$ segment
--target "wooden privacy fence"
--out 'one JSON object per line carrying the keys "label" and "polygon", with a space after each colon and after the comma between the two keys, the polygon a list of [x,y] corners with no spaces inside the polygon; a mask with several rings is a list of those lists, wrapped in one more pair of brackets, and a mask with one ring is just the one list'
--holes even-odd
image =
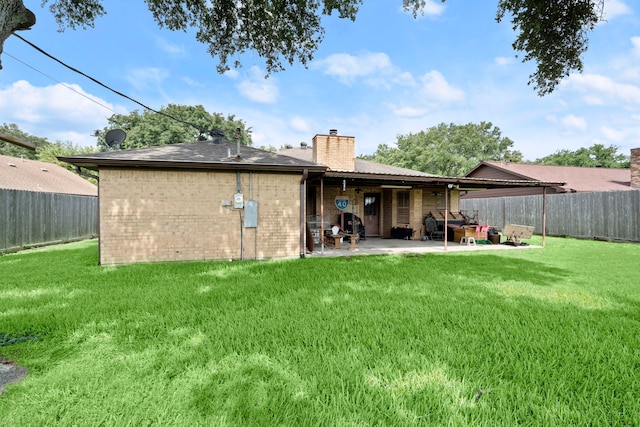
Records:
{"label": "wooden privacy fence", "polygon": [[[558,194],[546,195],[546,234],[552,236],[563,236],[614,241],[640,242],[640,190],[625,191]],[[536,196],[527,196],[469,199],[460,199],[460,210],[466,212],[478,211],[478,219],[481,224],[487,223],[500,229],[506,224],[533,225],[535,234],[542,234],[543,196]]]}
{"label": "wooden privacy fence", "polygon": [[5,189],[0,189],[0,252],[9,252],[35,246],[92,238],[98,236],[98,198],[94,196],[87,196]]}

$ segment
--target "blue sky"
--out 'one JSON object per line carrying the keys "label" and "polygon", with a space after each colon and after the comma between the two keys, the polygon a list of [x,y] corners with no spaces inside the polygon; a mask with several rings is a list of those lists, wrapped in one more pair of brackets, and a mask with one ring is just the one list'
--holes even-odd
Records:
{"label": "blue sky", "polygon": [[[195,41],[194,31],[185,33],[159,29],[143,1],[105,2],[108,14],[96,21],[95,28],[59,31],[49,11],[40,7],[41,0],[25,0],[25,5],[37,14],[37,25],[18,34],[59,59],[119,91],[157,110],[166,104],[203,105],[208,111],[243,119],[252,130],[254,145],[294,145],[335,128],[343,135],[356,136],[356,154],[372,154],[381,143],[393,144],[397,136],[424,130],[443,122],[457,124],[491,122],[531,161],[563,149],[573,150],[598,143],[618,146],[621,153],[628,155],[631,148],[640,147],[640,8],[629,0],[605,0],[605,20],[591,33],[589,49],[584,58],[585,72],[567,77],[553,94],[540,98],[527,83],[535,64],[519,62],[511,46],[515,36],[508,22],[495,23],[496,0],[430,2],[423,16],[416,19],[401,10],[402,0],[365,1],[355,22],[330,17],[325,19],[326,36],[308,69],[296,64],[264,80],[264,62],[251,52],[239,57],[244,67],[221,75],[216,72],[217,60],[208,54],[205,46]],[[142,107],[63,67],[13,36],[6,41],[0,73],[0,123],[14,123],[29,134],[81,145],[96,145],[92,132],[107,126],[107,118],[115,112],[125,114]]]}

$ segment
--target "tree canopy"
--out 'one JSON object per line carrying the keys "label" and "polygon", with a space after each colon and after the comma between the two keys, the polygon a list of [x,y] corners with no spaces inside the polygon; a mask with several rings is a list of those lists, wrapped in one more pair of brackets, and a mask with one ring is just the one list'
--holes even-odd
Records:
{"label": "tree canopy", "polygon": [[50,144],[50,142],[45,138],[35,136],[23,131],[19,129],[18,125],[11,123],[12,124],[3,123],[0,127],[0,133],[14,137],[24,141],[29,142],[36,146],[36,151],[29,149],[7,142],[0,140],[0,154],[9,156],[26,158],[36,160],[38,151]]}
{"label": "tree canopy", "polygon": [[237,129],[240,129],[240,142],[244,145],[252,145],[250,129],[246,127],[244,122],[230,115],[225,118],[219,113],[209,114],[202,105],[190,106],[170,104],[156,112],[146,110],[141,113],[137,109],[127,115],[115,114],[108,118],[109,125],[101,130],[96,130],[97,144],[102,151],[108,149],[105,143],[105,136],[108,131],[115,128],[125,130],[126,138],[120,148],[125,149],[180,143],[186,143],[206,138],[207,134],[202,134],[203,131],[223,130],[226,140],[236,142]]}
{"label": "tree canopy", "polygon": [[[255,0],[232,1],[178,0],[145,0],[155,20],[161,28],[184,31],[196,28],[196,40],[208,46],[209,53],[220,61],[217,66],[218,72],[240,67],[239,55],[251,50],[265,60],[267,74],[283,70],[286,64],[300,63],[307,67],[323,39],[325,30],[321,23],[322,17],[336,14],[343,19],[355,20],[362,0],[307,0],[285,1]],[[516,52],[523,52],[522,62],[533,61],[538,65],[529,82],[541,96],[552,92],[559,82],[572,71],[583,71],[582,56],[588,46],[588,34],[602,18],[603,0],[498,0],[496,19],[499,23],[508,17],[517,36],[512,45]],[[48,5],[61,30],[91,27],[97,18],[106,13],[102,0],[42,0],[42,6]],[[35,14],[23,6],[23,0],[3,0],[0,4],[0,55],[5,38],[16,31],[26,29],[35,24]],[[426,0],[402,0],[403,9],[417,16],[426,4]]]}
{"label": "tree canopy", "polygon": [[[0,141],[0,154],[14,157],[18,157],[52,163],[62,166],[75,173],[75,166],[57,160],[57,156],[66,156],[89,153],[97,151],[97,147],[89,147],[76,145],[69,141],[65,142],[57,141],[52,143],[45,138],[31,135],[23,131],[15,124],[8,124],[4,123],[0,128],[0,133],[14,137],[24,141],[32,143],[37,148],[34,150],[28,149],[4,141]],[[94,183],[95,180],[84,178]]]}
{"label": "tree canopy", "polygon": [[412,134],[398,136],[395,148],[381,143],[373,155],[360,156],[365,159],[443,176],[461,176],[465,174],[482,161],[510,161],[517,162],[522,161],[522,154],[518,151],[511,151],[514,143],[511,139],[502,136],[500,129],[489,122],[482,122],[478,124],[469,123],[464,125],[448,124],[442,123],[427,130]]}
{"label": "tree canopy", "polygon": [[574,151],[565,149],[559,150],[552,154],[536,160],[535,163],[549,165],[577,166],[584,167],[626,168],[630,168],[630,160],[628,156],[624,154],[618,153],[619,147],[612,145],[606,147],[602,144],[595,144],[588,148],[580,148]]}

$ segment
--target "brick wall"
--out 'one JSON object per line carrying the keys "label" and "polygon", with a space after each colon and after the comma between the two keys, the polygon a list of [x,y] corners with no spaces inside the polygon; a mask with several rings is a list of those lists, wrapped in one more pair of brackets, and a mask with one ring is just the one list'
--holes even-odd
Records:
{"label": "brick wall", "polygon": [[[100,261],[103,266],[140,262],[241,259],[241,224],[240,215],[243,211],[222,206],[221,200],[232,200],[237,186],[236,172],[190,171],[164,171],[121,169],[100,170]],[[299,256],[300,204],[299,175],[258,173],[253,175],[252,190],[253,198],[258,204],[258,228],[244,228],[244,259],[283,258]],[[244,171],[241,175],[241,187],[245,201],[249,199],[249,173]]]}
{"label": "brick wall", "polygon": [[[339,186],[331,185],[324,188],[324,219],[332,224],[340,225],[339,220],[341,212],[335,205],[335,200],[337,196],[348,197],[349,201],[349,206],[344,212],[352,213],[364,220],[364,195],[362,192],[358,193],[355,192],[355,188],[348,188],[344,193]],[[320,203],[320,192],[317,190],[318,198],[318,203]]]}
{"label": "brick wall", "polygon": [[631,188],[640,188],[640,148],[631,149],[630,164],[631,162]]}
{"label": "brick wall", "polygon": [[355,170],[355,138],[351,136],[341,136],[334,134],[328,135],[315,135],[312,142],[313,157],[313,161],[328,166],[331,170],[347,171],[351,171]]}

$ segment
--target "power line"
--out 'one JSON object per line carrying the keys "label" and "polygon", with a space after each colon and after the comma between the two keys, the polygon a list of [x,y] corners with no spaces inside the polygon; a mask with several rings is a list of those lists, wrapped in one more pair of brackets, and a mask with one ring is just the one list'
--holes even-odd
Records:
{"label": "power line", "polygon": [[95,83],[103,87],[116,94],[133,102],[152,112],[162,115],[173,120],[193,127],[201,133],[203,133],[207,131],[192,123],[182,120],[163,112],[154,109],[116,90],[94,78],[60,60],[14,32],[13,35],[41,53],[72,71],[81,75],[89,79]]}
{"label": "power line", "polygon": [[83,97],[112,112],[118,114],[115,110],[99,102],[83,93],[76,90],[70,86],[58,80],[36,68],[32,66],[10,54],[5,51],[4,54],[10,57],[35,71],[52,80]]}

